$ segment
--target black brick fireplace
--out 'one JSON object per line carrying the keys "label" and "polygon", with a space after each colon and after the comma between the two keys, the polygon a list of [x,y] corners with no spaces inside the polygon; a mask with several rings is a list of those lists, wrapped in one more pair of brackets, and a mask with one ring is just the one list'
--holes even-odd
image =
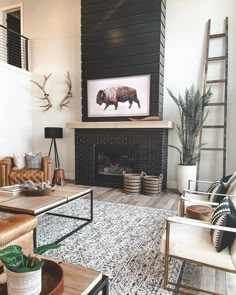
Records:
{"label": "black brick fireplace", "polygon": [[163,174],[163,189],[166,189],[167,165],[168,129],[163,128],[119,128],[91,129],[75,128],[75,180],[76,184],[103,186],[119,188],[123,187],[123,182],[122,171],[138,173],[145,172],[149,175],[156,175]]}

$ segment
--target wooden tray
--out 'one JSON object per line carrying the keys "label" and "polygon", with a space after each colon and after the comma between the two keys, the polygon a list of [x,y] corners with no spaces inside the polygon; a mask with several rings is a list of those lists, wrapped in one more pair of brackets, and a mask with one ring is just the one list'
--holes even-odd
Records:
{"label": "wooden tray", "polygon": [[[44,259],[45,262],[42,269],[42,291],[39,295],[60,295],[63,293],[64,287],[64,281],[63,270],[61,266],[57,263],[53,261]],[[7,295],[7,284],[0,284],[0,294],[3,295]]]}

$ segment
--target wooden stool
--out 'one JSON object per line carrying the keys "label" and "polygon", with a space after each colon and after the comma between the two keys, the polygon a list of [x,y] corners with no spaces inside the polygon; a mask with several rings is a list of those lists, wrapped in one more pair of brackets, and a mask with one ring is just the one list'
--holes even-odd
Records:
{"label": "wooden stool", "polygon": [[63,186],[65,183],[64,169],[56,169],[55,168],[53,177],[52,182],[52,184],[55,185],[59,185]]}
{"label": "wooden stool", "polygon": [[208,206],[200,205],[192,205],[187,207],[186,214],[188,218],[200,220],[205,221],[211,221],[212,215],[214,211],[214,209]]}

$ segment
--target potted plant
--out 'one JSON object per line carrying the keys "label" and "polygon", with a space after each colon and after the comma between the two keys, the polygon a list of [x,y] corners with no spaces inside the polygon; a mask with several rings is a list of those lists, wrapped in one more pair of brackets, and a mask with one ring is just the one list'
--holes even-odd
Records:
{"label": "potted plant", "polygon": [[182,98],[180,94],[177,99],[172,92],[167,88],[168,93],[176,104],[178,108],[180,117],[180,124],[176,124],[177,131],[181,145],[181,148],[171,145],[170,146],[174,148],[179,152],[180,158],[180,162],[178,166],[177,173],[177,187],[179,192],[182,193],[184,188],[187,188],[187,184],[189,179],[196,180],[197,171],[197,167],[196,165],[199,158],[199,137],[201,129],[206,118],[208,114],[208,111],[204,116],[204,110],[205,106],[209,103],[210,98],[212,94],[210,87],[205,94],[201,96],[199,89],[195,91],[194,84],[190,89],[186,89],[184,98]]}
{"label": "potted plant", "polygon": [[22,247],[17,245],[12,245],[5,247],[7,248],[0,249],[0,259],[6,268],[7,283],[8,295],[20,295],[24,294],[31,295],[36,295],[40,294],[42,287],[42,268],[44,261],[37,256],[41,254],[50,249],[55,249],[61,246],[58,244],[49,244],[47,245],[41,246],[34,249],[34,255],[25,255],[22,250]]}

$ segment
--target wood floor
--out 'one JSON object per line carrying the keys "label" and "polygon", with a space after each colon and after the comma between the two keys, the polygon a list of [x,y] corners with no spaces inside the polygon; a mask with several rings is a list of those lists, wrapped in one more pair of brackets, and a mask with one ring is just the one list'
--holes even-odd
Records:
{"label": "wood floor", "polygon": [[165,209],[177,210],[179,196],[176,192],[172,191],[163,192],[158,196],[154,197],[141,194],[127,194],[121,189],[108,188],[100,187],[93,187],[94,191],[95,200],[112,202],[139,206],[156,208]]}
{"label": "wood floor", "polygon": [[[168,190],[155,197],[148,196],[141,194],[137,194],[133,195],[124,193],[122,189],[109,188],[103,187],[91,187],[94,191],[94,200],[101,201],[105,201],[109,202],[126,204],[131,205],[156,208],[165,209],[177,210],[178,205],[179,195],[176,191],[172,190]],[[228,295],[236,295],[236,275],[227,273],[221,271],[217,271],[204,267],[200,268],[200,278],[201,284],[197,287],[217,292],[221,294]]]}

